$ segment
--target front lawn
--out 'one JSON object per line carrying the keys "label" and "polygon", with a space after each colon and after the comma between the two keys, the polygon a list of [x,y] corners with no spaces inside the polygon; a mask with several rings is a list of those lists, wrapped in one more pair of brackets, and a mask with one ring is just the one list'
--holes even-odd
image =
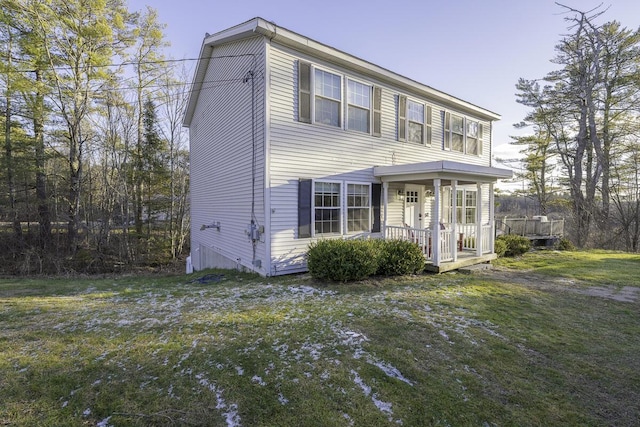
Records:
{"label": "front lawn", "polygon": [[[589,255],[600,271],[591,274],[581,253],[560,254],[548,252],[515,262],[508,273],[424,275],[343,285],[319,283],[304,275],[273,279],[223,272],[219,282],[192,282],[205,273],[177,277],[100,279],[0,280],[0,425],[120,426],[137,425],[267,426],[584,425],[635,425],[640,417],[640,301],[623,301],[564,290],[565,275],[582,286],[640,286],[631,278],[640,276],[640,260],[630,255]],[[526,282],[530,274],[545,278],[553,287]],[[564,267],[553,272],[556,262]]]}

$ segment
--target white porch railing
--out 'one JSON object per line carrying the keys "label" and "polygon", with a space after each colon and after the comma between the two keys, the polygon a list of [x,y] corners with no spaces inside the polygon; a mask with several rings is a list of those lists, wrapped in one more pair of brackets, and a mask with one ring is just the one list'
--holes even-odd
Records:
{"label": "white porch railing", "polygon": [[[458,224],[456,227],[456,235],[453,236],[450,229],[439,230],[440,252],[440,262],[450,261],[454,259],[454,247],[457,251],[464,250],[477,250],[477,226],[474,224]],[[432,234],[430,229],[426,229],[397,226],[386,226],[386,230],[385,239],[409,240],[418,244],[427,260],[433,260]],[[492,224],[484,224],[481,231],[482,239],[482,254],[491,253],[491,241],[494,232]]]}
{"label": "white porch railing", "polygon": [[431,239],[431,229],[423,229],[406,227],[396,226],[386,226],[386,233],[385,238],[387,239],[406,240],[414,242],[418,244],[427,260],[432,260]]}

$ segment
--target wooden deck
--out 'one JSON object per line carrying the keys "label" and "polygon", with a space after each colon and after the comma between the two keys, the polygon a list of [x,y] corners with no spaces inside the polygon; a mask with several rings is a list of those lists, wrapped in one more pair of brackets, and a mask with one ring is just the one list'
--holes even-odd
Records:
{"label": "wooden deck", "polygon": [[497,258],[497,254],[493,253],[485,254],[481,256],[477,256],[474,251],[463,251],[458,253],[457,260],[453,261],[442,262],[440,266],[436,266],[430,261],[426,261],[425,270],[430,272],[439,273],[456,270],[460,268],[476,264],[487,263]]}

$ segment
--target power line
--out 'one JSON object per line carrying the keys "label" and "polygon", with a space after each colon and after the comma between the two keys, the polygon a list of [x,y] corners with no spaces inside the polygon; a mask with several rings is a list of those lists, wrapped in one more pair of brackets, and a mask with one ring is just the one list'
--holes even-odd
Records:
{"label": "power line", "polygon": [[[125,61],[118,63],[101,64],[91,65],[90,68],[104,68],[119,67],[131,65],[153,65],[169,63],[176,63],[202,60],[223,59],[246,57],[253,57],[257,55],[253,54],[239,54],[237,55],[231,55],[217,56],[175,59],[167,59],[148,61]],[[11,69],[2,71],[2,73],[30,73],[38,71],[56,71],[71,70],[72,66],[55,66],[49,67],[43,70],[36,70],[32,69],[24,70]],[[30,62],[26,60],[15,58],[11,59],[22,62]]]}

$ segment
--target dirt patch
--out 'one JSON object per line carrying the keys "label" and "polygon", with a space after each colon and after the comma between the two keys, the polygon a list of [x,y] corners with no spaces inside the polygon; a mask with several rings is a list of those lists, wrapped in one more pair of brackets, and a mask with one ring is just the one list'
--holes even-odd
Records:
{"label": "dirt patch", "polygon": [[493,269],[479,272],[479,274],[498,280],[506,282],[514,283],[533,288],[549,291],[569,292],[614,300],[624,302],[637,302],[640,298],[640,287],[625,286],[621,288],[614,286],[590,286],[589,284],[572,279],[562,278],[551,278],[547,276],[536,274],[529,270],[513,270],[496,267]]}

